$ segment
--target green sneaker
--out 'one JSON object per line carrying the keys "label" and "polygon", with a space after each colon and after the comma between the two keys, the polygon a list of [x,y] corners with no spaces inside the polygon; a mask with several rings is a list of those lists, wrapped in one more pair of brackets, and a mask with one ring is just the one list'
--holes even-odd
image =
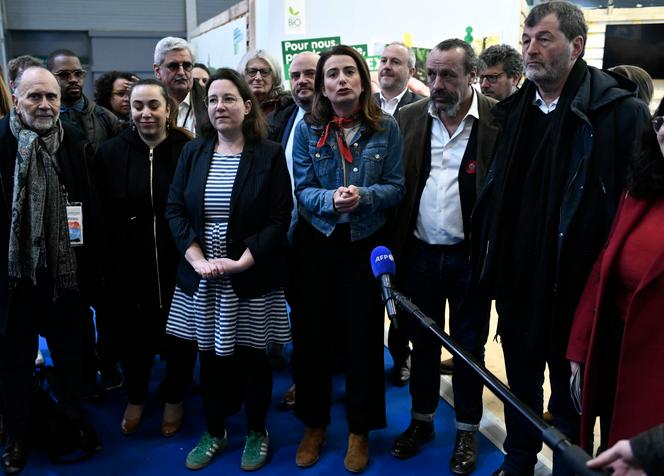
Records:
{"label": "green sneaker", "polygon": [[269,440],[269,436],[258,432],[251,431],[247,437],[241,460],[241,469],[247,471],[252,471],[260,469],[266,462],[268,454]]}
{"label": "green sneaker", "polygon": [[207,432],[204,433],[195,447],[188,453],[185,464],[188,469],[197,470],[207,466],[217,454],[221,453],[226,447],[228,442],[227,433],[225,430],[223,438],[217,438],[213,437]]}

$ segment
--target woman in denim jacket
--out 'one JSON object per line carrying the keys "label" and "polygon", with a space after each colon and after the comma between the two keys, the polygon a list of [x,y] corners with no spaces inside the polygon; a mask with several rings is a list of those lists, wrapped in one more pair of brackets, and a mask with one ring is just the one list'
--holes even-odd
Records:
{"label": "woman in denim jacket", "polygon": [[296,455],[296,464],[301,467],[311,466],[318,461],[330,417],[333,353],[340,350],[343,358],[346,381],[346,407],[350,435],[344,465],[350,472],[362,472],[368,464],[368,432],[386,427],[383,364],[383,310],[379,287],[371,272],[370,253],[375,246],[386,243],[384,228],[390,209],[400,202],[405,192],[402,159],[403,146],[398,126],[391,116],[384,115],[372,97],[369,71],[362,57],[353,48],[341,45],[321,54],[316,71],[312,112],[297,127],[293,150],[295,190],[299,205],[299,219],[293,238],[303,283],[299,290],[297,312],[292,317],[295,381],[297,386],[296,415],[307,426]]}

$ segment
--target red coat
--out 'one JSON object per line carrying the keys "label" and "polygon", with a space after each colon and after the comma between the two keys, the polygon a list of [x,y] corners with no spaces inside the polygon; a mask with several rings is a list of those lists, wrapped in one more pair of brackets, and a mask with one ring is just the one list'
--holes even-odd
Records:
{"label": "red coat", "polygon": [[[615,399],[608,444],[612,445],[618,440],[631,437],[657,424],[664,422],[664,229],[657,238],[662,240],[662,247],[652,261],[652,265],[639,284],[628,307],[619,361]],[[607,314],[602,311],[606,298],[607,287],[618,253],[629,234],[649,210],[651,202],[625,196],[618,212],[607,244],[597,260],[590,274],[576,311],[568,345],[567,359],[584,363],[583,398],[581,424],[581,442],[588,441],[593,429],[599,402],[603,396],[597,394],[598,384],[599,357],[597,335],[598,322]]]}

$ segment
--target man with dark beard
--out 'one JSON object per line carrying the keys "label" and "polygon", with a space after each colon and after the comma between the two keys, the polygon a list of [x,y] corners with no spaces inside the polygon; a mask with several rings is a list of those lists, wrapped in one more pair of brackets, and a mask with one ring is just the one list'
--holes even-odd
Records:
{"label": "man with dark beard", "polygon": [[[477,76],[477,57],[471,46],[460,39],[450,39],[442,42],[432,49],[427,59],[427,74],[431,97],[403,107],[397,116],[404,139],[407,196],[398,207],[392,229],[394,250],[400,270],[400,284],[404,293],[440,326],[444,328],[445,302],[449,303],[451,336],[467,351],[482,361],[488,332],[490,300],[480,295],[473,295],[471,299],[465,299],[469,277],[469,245],[470,214],[475,202],[477,191],[483,182],[498,131],[494,125],[490,111],[496,101],[477,92],[472,86]],[[433,418],[439,399],[439,372],[441,347],[435,336],[413,319],[407,319],[408,332],[412,344],[410,392],[412,399],[412,419],[409,428],[396,439],[391,453],[398,458],[410,458],[418,452],[421,445],[432,440],[434,436]],[[477,449],[476,434],[482,414],[482,383],[465,364],[459,363],[453,369],[456,421],[456,442],[450,462],[450,470],[456,474],[468,474],[475,468]]]}
{"label": "man with dark beard", "polygon": [[93,145],[96,150],[101,142],[116,135],[121,130],[118,121],[115,115],[105,108],[101,107],[83,94],[83,89],[86,73],[81,64],[80,60],[74,52],[64,49],[52,51],[47,60],[47,67],[55,76],[59,84],[62,96],[60,116],[61,120],[79,130],[84,138]]}
{"label": "man with dark beard", "polygon": [[[0,214],[0,355],[0,390],[6,413],[9,441],[0,460],[6,474],[14,474],[22,470],[28,459],[30,439],[30,410],[34,363],[39,334],[47,339],[54,365],[64,379],[57,396],[66,417],[79,429],[84,450],[91,452],[99,447],[97,436],[85,413],[80,396],[84,325],[84,308],[82,295],[90,284],[90,265],[101,259],[93,255],[97,234],[96,220],[99,214],[91,184],[91,157],[86,155],[75,130],[60,121],[60,89],[53,75],[41,66],[28,68],[16,78],[16,87],[13,95],[14,107],[0,122],[0,208],[8,212]],[[67,228],[70,211],[82,215],[78,221],[83,228]],[[34,435],[37,443],[45,443],[43,435]]]}
{"label": "man with dark beard", "polygon": [[[473,245],[479,245],[473,254],[473,275],[494,292],[499,316],[498,327],[504,354],[507,378],[511,391],[536,414],[542,414],[544,371],[548,364],[551,393],[549,408],[554,417],[554,426],[578,444],[579,419],[569,393],[570,366],[565,357],[573,315],[593,263],[605,243],[624,186],[626,161],[633,153],[636,139],[649,124],[647,107],[635,97],[636,85],[623,77],[588,66],[583,59],[588,28],[581,8],[565,1],[552,1],[535,5],[525,20],[522,41],[527,80],[518,91],[501,102],[493,111],[502,128],[491,167],[473,213]],[[532,476],[542,444],[541,433],[530,426],[511,408],[505,407],[506,433],[504,462],[494,474],[500,476]],[[606,326],[612,338],[620,332],[618,326],[624,323],[624,315],[615,315],[615,326]],[[564,465],[554,459],[553,475],[572,474]]]}

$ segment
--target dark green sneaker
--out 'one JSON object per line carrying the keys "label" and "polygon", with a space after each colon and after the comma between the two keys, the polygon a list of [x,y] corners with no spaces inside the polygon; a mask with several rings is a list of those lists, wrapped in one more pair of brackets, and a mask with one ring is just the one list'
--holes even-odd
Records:
{"label": "dark green sneaker", "polygon": [[247,437],[241,460],[241,469],[247,471],[252,471],[260,469],[266,462],[268,454],[269,442],[269,438],[267,434],[265,435],[259,432],[250,431],[249,435]]}
{"label": "dark green sneaker", "polygon": [[217,438],[213,437],[207,432],[204,433],[197,444],[188,454],[186,460],[186,468],[193,470],[197,470],[207,466],[217,454],[220,454],[226,447],[228,442],[227,433],[225,430],[223,438]]}

